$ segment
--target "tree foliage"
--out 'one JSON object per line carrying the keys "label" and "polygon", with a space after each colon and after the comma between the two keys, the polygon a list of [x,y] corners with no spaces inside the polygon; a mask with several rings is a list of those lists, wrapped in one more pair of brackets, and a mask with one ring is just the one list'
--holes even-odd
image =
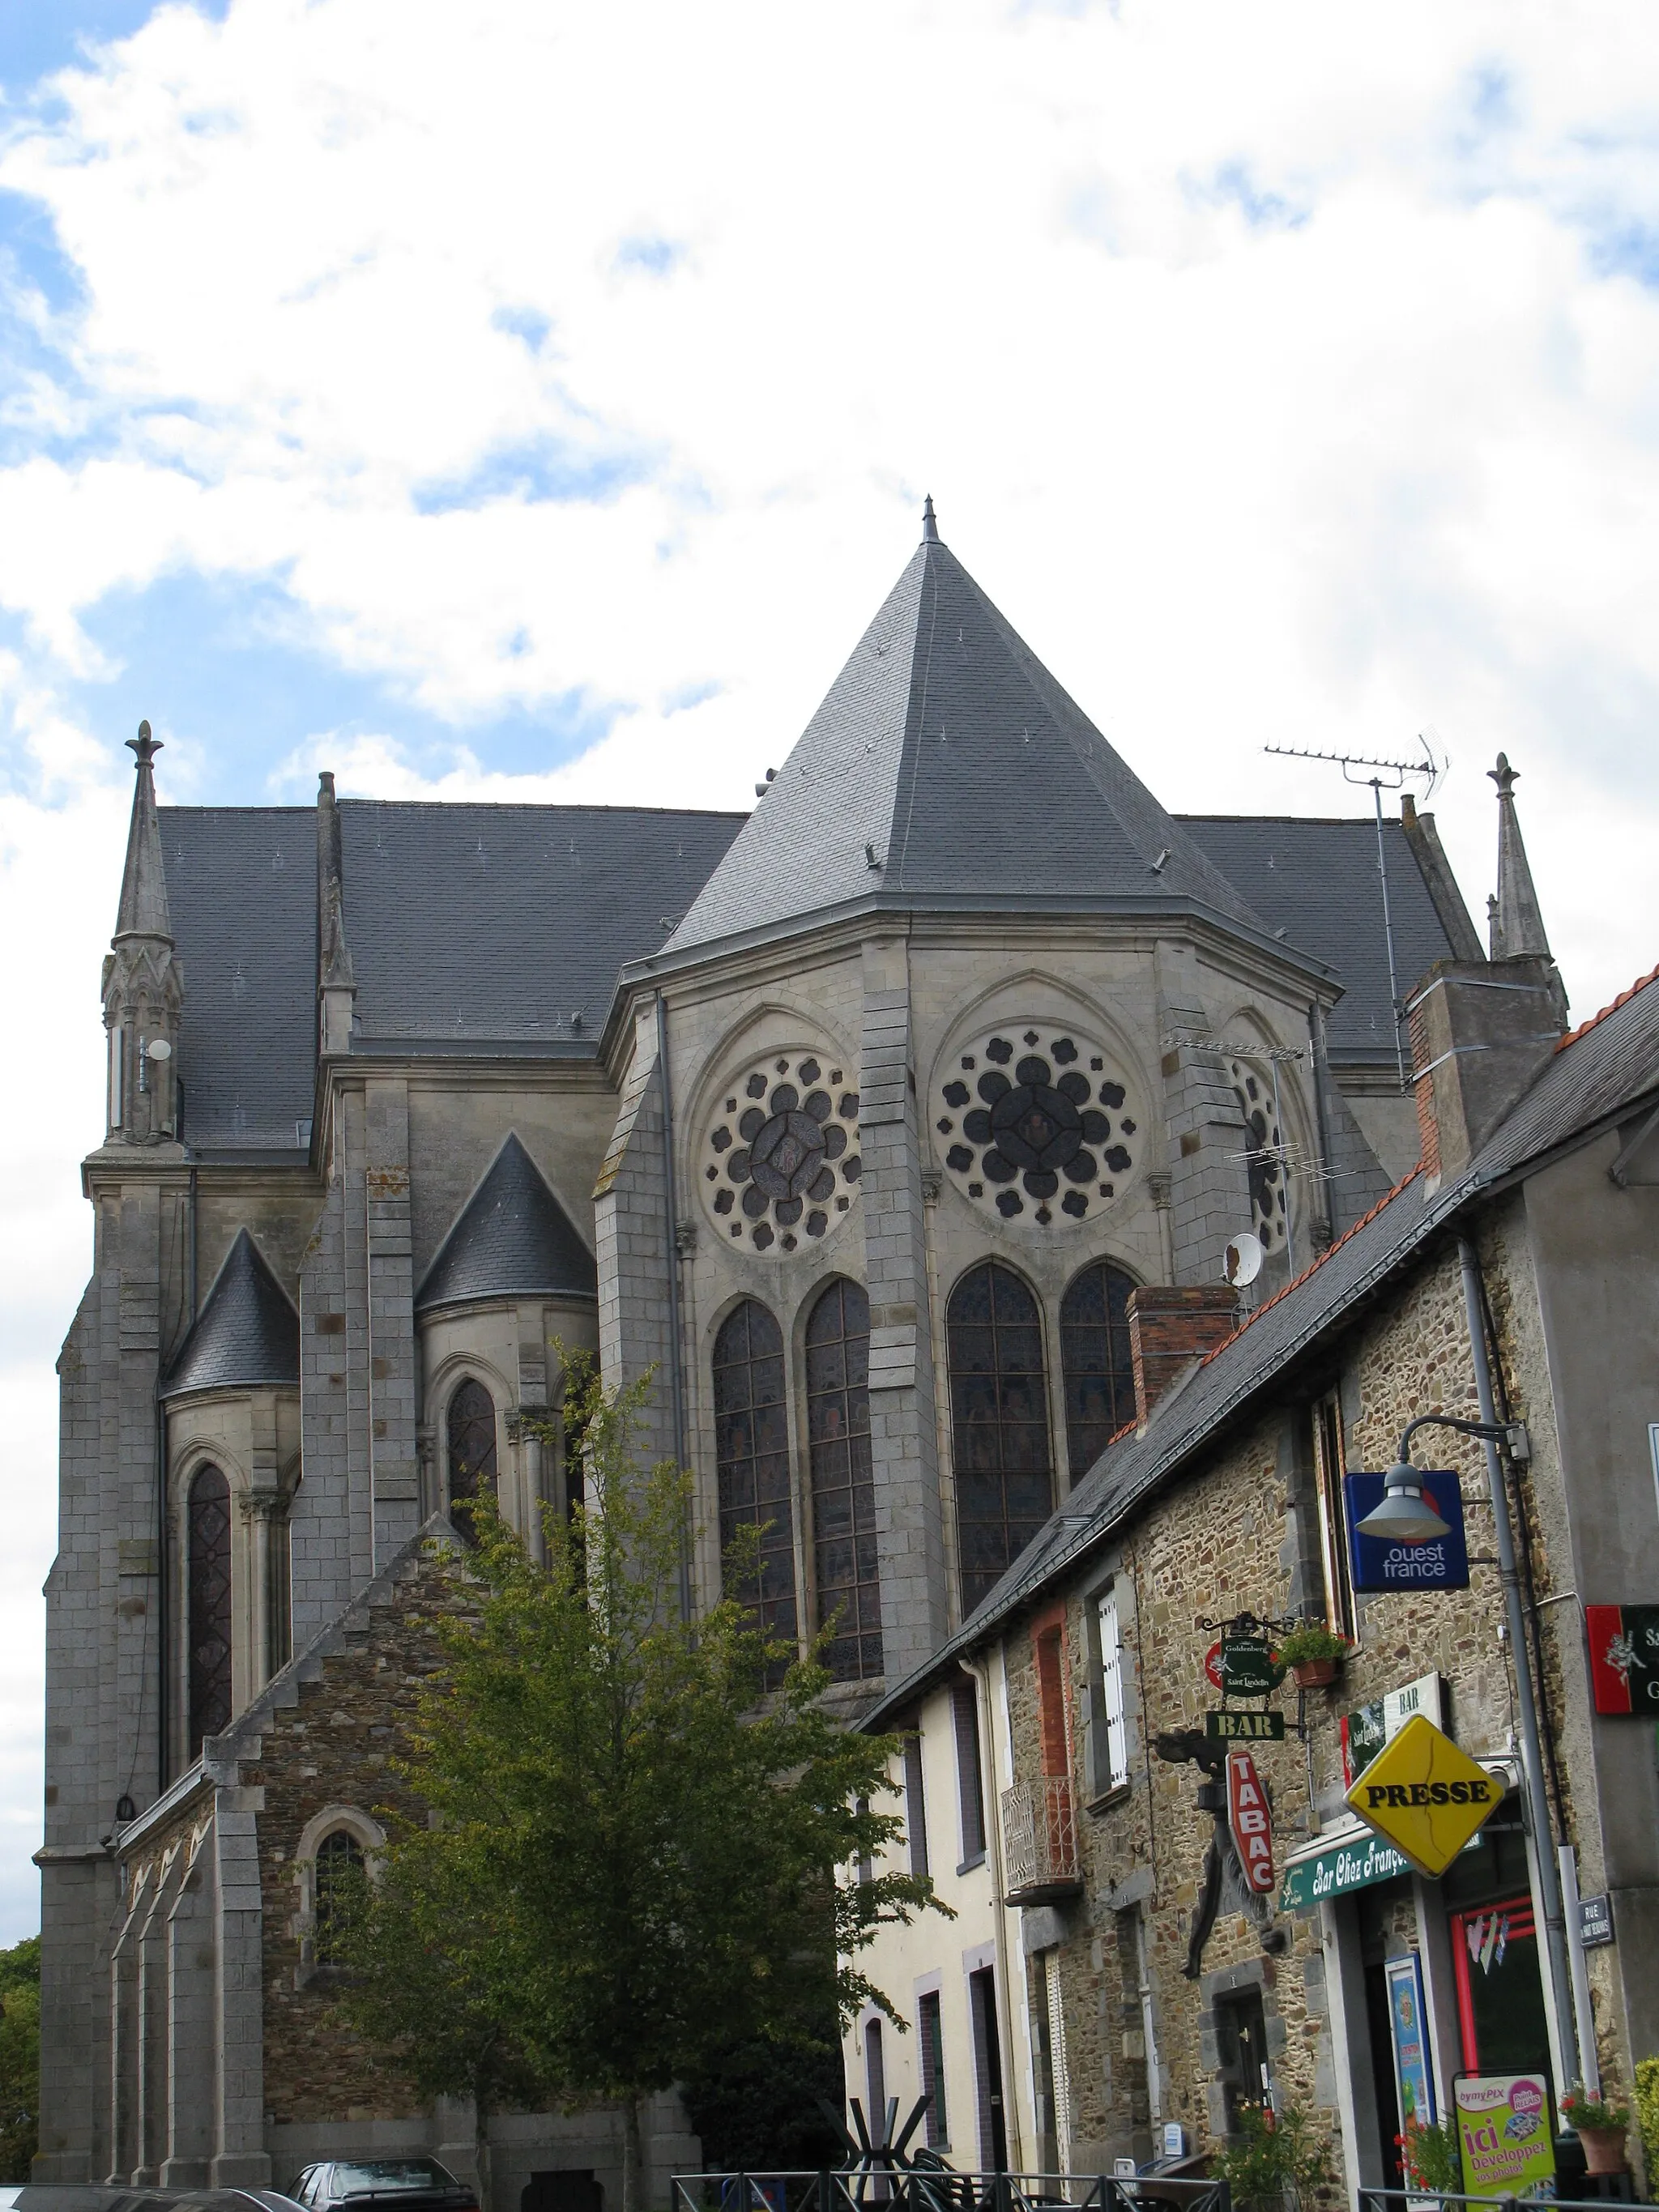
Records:
{"label": "tree foliage", "polygon": [[40,2062],[40,1936],[35,1935],[0,1953],[0,2182],[27,2184],[38,2144]]}
{"label": "tree foliage", "polygon": [[[879,1809],[895,1741],[848,1732],[823,1706],[827,1673],[766,1637],[739,1594],[681,1615],[679,1592],[690,1504],[689,1481],[672,1463],[641,1469],[635,1449],[643,1383],[613,1396],[579,1369],[566,1392],[566,1434],[580,1436],[586,1500],[565,1523],[548,1515],[544,1566],[484,1500],[476,1510],[475,1546],[453,1571],[471,1578],[475,1612],[445,1632],[445,1664],[424,1698],[404,1775],[432,1812],[430,1826],[398,1825],[348,1944],[357,1977],[343,2000],[361,2029],[394,2049],[422,2087],[496,2100],[538,2094],[568,2105],[615,2099],[624,2108],[629,2212],[640,2202],[640,2100],[691,2075],[717,2080],[734,2048],[821,2043],[826,2021],[888,2002],[857,1963],[877,1926],[933,1902],[929,1882],[902,1873],[837,1881],[902,1832],[897,1815]],[[726,1590],[753,1589],[757,1531],[726,1561]]]}

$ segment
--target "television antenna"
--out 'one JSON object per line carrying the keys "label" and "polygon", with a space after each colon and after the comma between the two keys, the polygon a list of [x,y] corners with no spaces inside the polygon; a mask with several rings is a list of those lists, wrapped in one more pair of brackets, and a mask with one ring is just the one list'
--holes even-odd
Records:
{"label": "television antenna", "polygon": [[1378,868],[1394,1024],[1398,1080],[1402,1096],[1407,1088],[1402,1028],[1402,1013],[1392,925],[1381,799],[1382,789],[1401,790],[1408,778],[1424,778],[1423,797],[1426,801],[1449,766],[1449,757],[1442,746],[1437,751],[1433,732],[1419,732],[1417,739],[1422,753],[1416,760],[1387,759],[1306,748],[1267,745],[1262,750],[1275,757],[1316,761],[1340,765],[1346,783],[1371,787],[1375,809]]}
{"label": "television antenna", "polygon": [[[1304,1055],[1302,1048],[1269,1046],[1249,1041],[1224,1038],[1186,1028],[1166,1033],[1162,1040],[1166,1048],[1186,1047],[1209,1053],[1267,1063],[1270,1068],[1275,1124],[1280,1139],[1278,1144],[1234,1156],[1246,1160],[1274,1159],[1278,1164],[1285,1199],[1285,1234],[1287,1261],[1292,1276],[1296,1273],[1294,1234],[1290,1204],[1291,1153],[1285,1143],[1279,1069],[1282,1063],[1299,1061]],[[1237,1280],[1246,1283],[1254,1279],[1255,1270]],[[1237,1279],[1230,1273],[1227,1280]]]}

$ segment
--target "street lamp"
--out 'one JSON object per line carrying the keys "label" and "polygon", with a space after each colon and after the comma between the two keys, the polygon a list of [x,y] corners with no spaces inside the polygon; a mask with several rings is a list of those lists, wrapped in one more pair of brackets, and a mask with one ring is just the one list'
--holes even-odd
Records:
{"label": "street lamp", "polygon": [[1524,1425],[1491,1423],[1428,1414],[1412,1419],[1401,1435],[1397,1462],[1386,1471],[1384,1497],[1372,1511],[1355,1525],[1359,1534],[1413,1546],[1449,1534],[1449,1524],[1440,1518],[1423,1493],[1419,1473],[1410,1463],[1410,1439],[1419,1429],[1427,1426],[1446,1427],[1496,1443],[1505,1443],[1518,1458],[1528,1455]]}

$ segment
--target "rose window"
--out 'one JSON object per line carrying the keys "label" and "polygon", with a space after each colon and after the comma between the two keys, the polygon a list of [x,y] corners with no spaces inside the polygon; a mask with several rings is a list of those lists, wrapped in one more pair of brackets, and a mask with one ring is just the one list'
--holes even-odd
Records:
{"label": "rose window", "polygon": [[1248,1133],[1249,1148],[1244,1155],[1251,1206],[1251,1227],[1268,1253],[1285,1246],[1287,1227],[1286,1159],[1272,1076],[1257,1064],[1235,1059],[1230,1062],[1230,1080]]}
{"label": "rose window", "polygon": [[769,1056],[738,1076],[717,1111],[705,1144],[703,1179],[705,1199],[726,1236],[755,1252],[793,1253],[805,1241],[822,1239],[850,1209],[858,1188],[861,1164],[857,1146],[859,1096],[843,1069],[810,1052]]}
{"label": "rose window", "polygon": [[945,1164],[957,1188],[973,1202],[1009,1221],[1025,1215],[1042,1226],[1080,1220],[1114,1200],[1138,1160],[1138,1120],[1123,1072],[1103,1048],[1076,1031],[1048,1027],[994,1032],[960,1053],[941,1084],[935,1103],[935,1127]]}

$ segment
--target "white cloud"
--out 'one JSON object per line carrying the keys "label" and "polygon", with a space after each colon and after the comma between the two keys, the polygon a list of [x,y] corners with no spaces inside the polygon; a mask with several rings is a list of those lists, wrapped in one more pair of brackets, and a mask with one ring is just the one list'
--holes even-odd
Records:
{"label": "white cloud", "polygon": [[[65,1319],[85,1249],[72,1162],[95,1096],[97,957],[114,898],[116,783],[76,701],[120,672],[94,617],[102,596],[183,574],[281,585],[310,647],[455,730],[447,768],[384,716],[287,740],[246,774],[246,798],[292,794],[324,763],[349,788],[737,805],[787,747],[910,549],[921,492],[936,494],[946,538],[1162,797],[1188,809],[1341,811],[1335,772],[1265,762],[1264,742],[1396,753],[1431,723],[1455,757],[1437,810],[1478,915],[1496,842],[1486,765],[1510,750],[1543,899],[1578,1012],[1589,1011],[1659,956],[1655,504],[1659,456],[1659,52],[1643,4],[1332,7],[1161,0],[1041,11],[980,0],[853,0],[831,13],[738,0],[714,13],[649,0],[624,10],[493,0],[234,0],[219,23],[175,5],[76,72],[0,146],[0,184],[45,207],[81,280],[76,305],[12,304],[50,347],[6,415],[15,460],[0,472],[0,605],[25,625],[6,687],[25,789],[7,817],[14,912],[51,917],[31,992],[62,1105],[39,1123],[9,1092],[49,1206],[42,1307]],[[569,695],[615,718],[598,745],[538,777],[491,767],[491,718]],[[161,769],[200,775],[185,745]]]}

